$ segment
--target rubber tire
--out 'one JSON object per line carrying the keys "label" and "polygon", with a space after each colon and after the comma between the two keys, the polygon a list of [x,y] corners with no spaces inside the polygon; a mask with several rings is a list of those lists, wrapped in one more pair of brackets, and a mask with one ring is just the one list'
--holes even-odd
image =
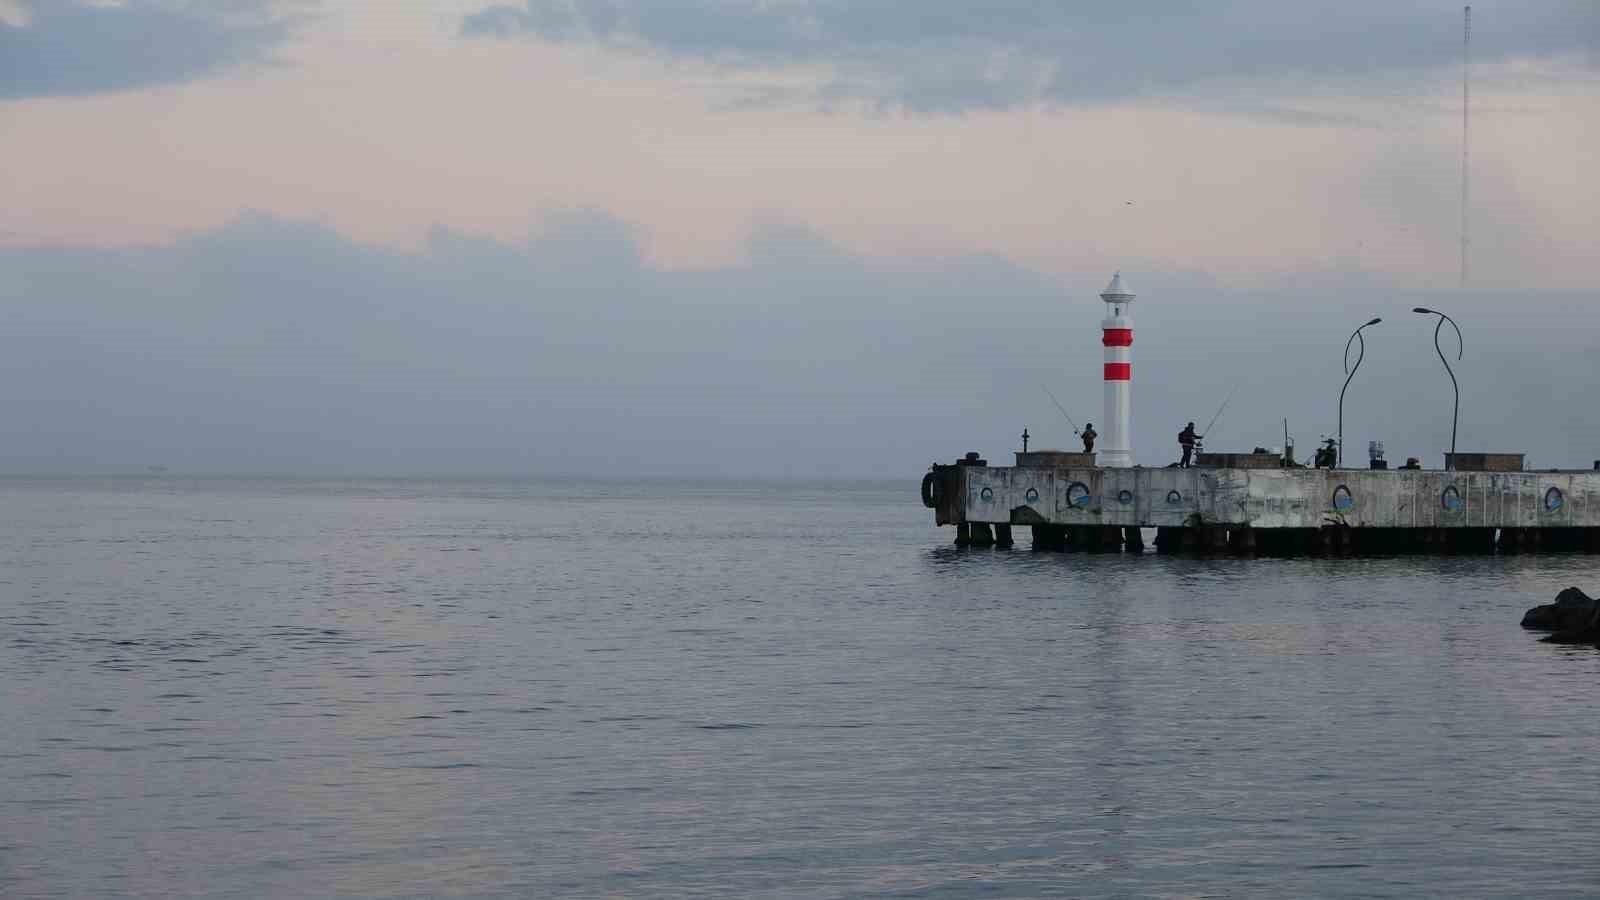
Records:
{"label": "rubber tire", "polygon": [[930,472],[925,475],[921,485],[921,495],[924,506],[931,509],[937,508],[942,499],[943,489],[942,480],[935,472]]}

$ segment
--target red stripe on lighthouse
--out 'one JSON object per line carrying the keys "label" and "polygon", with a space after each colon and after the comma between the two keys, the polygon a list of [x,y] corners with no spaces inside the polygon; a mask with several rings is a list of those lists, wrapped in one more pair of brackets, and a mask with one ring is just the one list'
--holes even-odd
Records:
{"label": "red stripe on lighthouse", "polygon": [[1104,380],[1109,381],[1131,381],[1131,363],[1104,363]]}
{"label": "red stripe on lighthouse", "polygon": [[1130,347],[1134,339],[1132,329],[1108,328],[1103,330],[1103,345],[1109,347]]}

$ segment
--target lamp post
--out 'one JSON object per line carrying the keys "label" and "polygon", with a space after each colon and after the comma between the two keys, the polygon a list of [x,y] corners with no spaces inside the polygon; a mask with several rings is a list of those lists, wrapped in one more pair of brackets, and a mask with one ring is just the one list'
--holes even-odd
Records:
{"label": "lamp post", "polygon": [[1440,318],[1435,330],[1434,341],[1437,352],[1452,382],[1455,396],[1452,419],[1452,436],[1447,468],[1454,469],[1458,418],[1459,414],[1459,385],[1439,342],[1439,334],[1445,321],[1449,321],[1458,336],[1458,362],[1464,354],[1464,342],[1458,325],[1447,314],[1424,307],[1414,307],[1413,312],[1426,315],[1436,315]]}
{"label": "lamp post", "polygon": [[[1360,334],[1364,328],[1377,324],[1382,321],[1380,317],[1375,317],[1353,331],[1344,352],[1344,363],[1347,376],[1340,393],[1338,409],[1338,453],[1335,464],[1338,468],[1342,466],[1343,433],[1342,429],[1343,413],[1343,404],[1346,390],[1356,371],[1364,358],[1364,337]],[[1358,344],[1358,357],[1353,366],[1349,362],[1348,355],[1352,344]]]}

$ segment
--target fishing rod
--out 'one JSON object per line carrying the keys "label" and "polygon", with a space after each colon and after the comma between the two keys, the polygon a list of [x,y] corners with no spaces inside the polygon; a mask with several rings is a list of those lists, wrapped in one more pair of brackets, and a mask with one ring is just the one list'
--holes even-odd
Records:
{"label": "fishing rod", "polygon": [[1071,427],[1075,435],[1082,434],[1066,411],[1044,384],[1040,384],[1041,389],[1049,398]]}
{"label": "fishing rod", "polygon": [[1202,433],[1203,436],[1210,436],[1212,428],[1220,417],[1226,407],[1238,390],[1239,385],[1237,382],[1234,387],[1229,393],[1210,422],[1208,424]]}

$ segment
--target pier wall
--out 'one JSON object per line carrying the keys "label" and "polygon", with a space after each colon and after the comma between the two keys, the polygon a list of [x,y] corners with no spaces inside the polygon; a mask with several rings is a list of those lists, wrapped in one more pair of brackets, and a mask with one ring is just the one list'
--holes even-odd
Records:
{"label": "pier wall", "polygon": [[1531,529],[1600,527],[1600,472],[1464,472],[1400,470],[1180,468],[1149,469],[992,467],[938,467],[947,489],[939,522],[969,523],[1163,528],[1209,526],[1262,529],[1345,527],[1354,528]]}

